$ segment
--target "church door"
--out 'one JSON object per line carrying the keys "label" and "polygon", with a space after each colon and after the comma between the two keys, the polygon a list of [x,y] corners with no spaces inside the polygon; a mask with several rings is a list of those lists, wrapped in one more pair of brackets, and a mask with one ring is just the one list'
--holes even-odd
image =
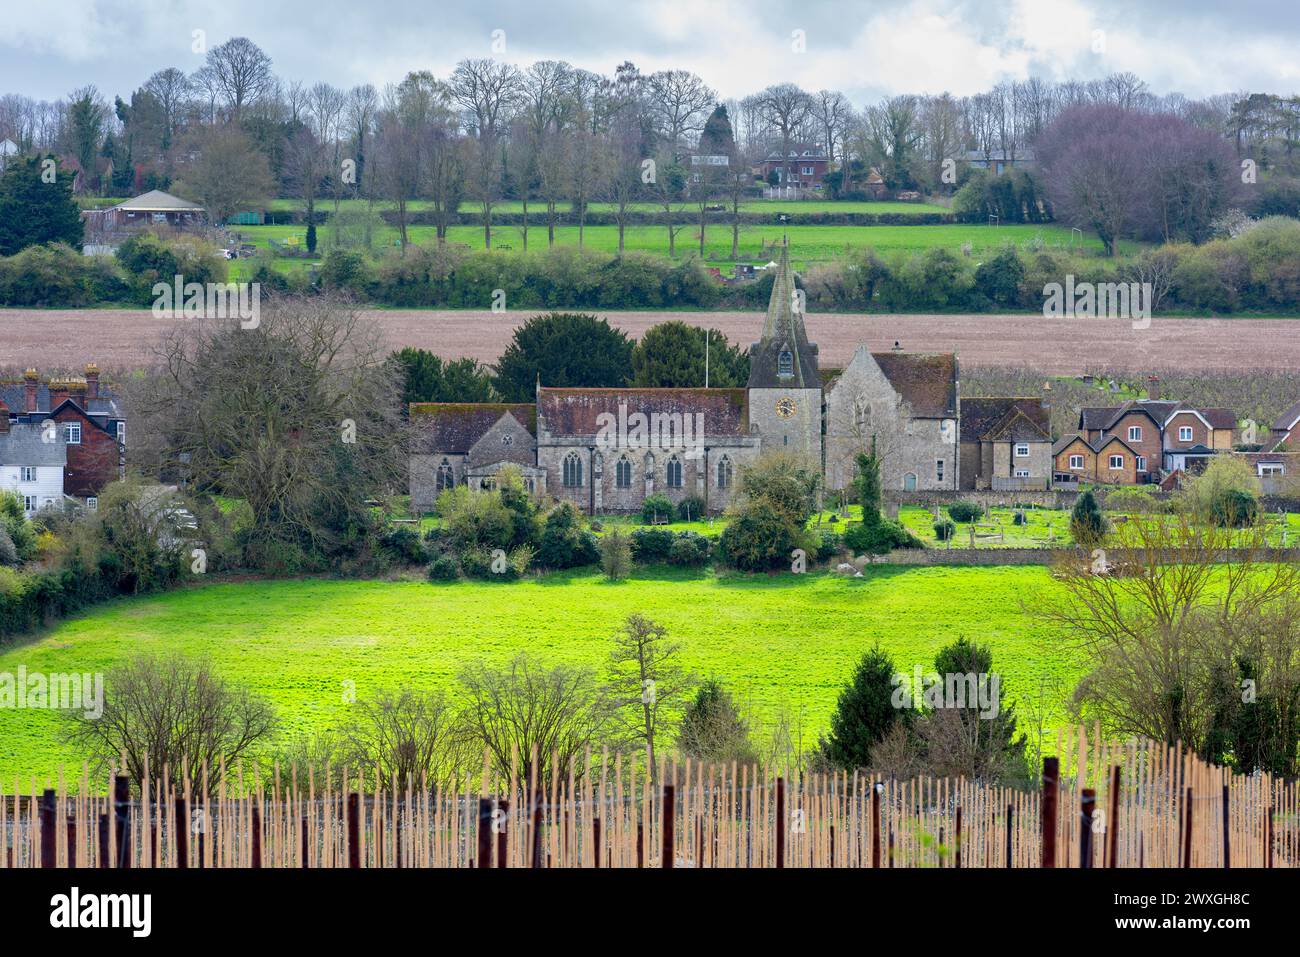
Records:
{"label": "church door", "polygon": [[904,491],[915,491],[917,486],[917,476],[912,471],[904,474]]}

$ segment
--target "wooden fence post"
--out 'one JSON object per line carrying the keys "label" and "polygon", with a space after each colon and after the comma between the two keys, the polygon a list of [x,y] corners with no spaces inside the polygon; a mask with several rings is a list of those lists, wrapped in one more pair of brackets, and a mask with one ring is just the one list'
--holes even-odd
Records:
{"label": "wooden fence post", "polygon": [[508,867],[508,839],[509,801],[503,799],[498,801],[498,809],[501,813],[499,818],[500,824],[500,829],[498,833],[497,850],[497,867],[502,870]]}
{"label": "wooden fence post", "polygon": [[1007,816],[1005,850],[1005,867],[1009,868],[1013,867],[1013,836],[1015,821],[1014,804],[1010,803],[1007,806]]}
{"label": "wooden fence post", "polygon": [[775,810],[776,820],[776,860],[775,867],[784,869],[785,864],[785,782],[783,777],[778,777],[776,784],[776,806]]}
{"label": "wooden fence post", "polygon": [[675,823],[675,787],[671,785],[665,785],[663,791],[662,824],[663,843],[661,867],[665,869],[673,869],[675,865],[674,829]]}
{"label": "wooden fence post", "polygon": [[1274,821],[1276,812],[1275,807],[1270,806],[1268,815],[1266,841],[1267,839],[1266,865],[1271,870],[1274,866]]}
{"label": "wooden fence post", "polygon": [[1230,828],[1229,799],[1229,786],[1225,783],[1222,787],[1222,815],[1223,837],[1223,865],[1225,869],[1231,867]]}
{"label": "wooden fence post", "polygon": [[117,867],[127,869],[131,868],[131,835],[129,818],[130,806],[129,778],[125,775],[116,775],[114,783],[114,800],[117,849]]}
{"label": "wooden fence post", "polygon": [[478,801],[478,819],[476,867],[480,869],[492,867],[491,837],[492,803],[491,799],[481,796]]}
{"label": "wooden fence post", "polygon": [[109,822],[109,816],[106,812],[98,815],[99,868],[106,869],[110,868],[109,835],[110,831]]}
{"label": "wooden fence post", "polygon": [[252,869],[262,869],[262,836],[260,808],[254,804],[251,808],[251,837],[250,848]]}
{"label": "wooden fence post", "polygon": [[1081,791],[1080,850],[1080,856],[1079,865],[1081,869],[1091,869],[1093,854],[1093,832],[1092,828],[1096,799],[1095,790],[1086,788]]}
{"label": "wooden fence post", "polygon": [[1185,791],[1186,798],[1185,803],[1185,830],[1182,843],[1183,853],[1182,868],[1191,868],[1192,836],[1193,812],[1192,797],[1192,787],[1187,787]]}
{"label": "wooden fence post", "polygon": [[1045,757],[1043,761],[1041,831],[1042,855],[1041,867],[1053,869],[1056,865],[1056,838],[1059,761],[1057,757]]}
{"label": "wooden fence post", "polygon": [[1107,831],[1108,853],[1108,867],[1117,868],[1118,838],[1119,793],[1121,786],[1121,765],[1115,765],[1112,769],[1110,803],[1110,812],[1105,822]]}
{"label": "wooden fence post", "polygon": [[599,816],[593,816],[592,826],[593,828],[593,853],[594,867],[600,870],[602,853],[601,840],[601,821]]}
{"label": "wooden fence post", "polygon": [[174,866],[178,869],[188,869],[189,865],[189,832],[190,822],[185,798],[178,795],[175,800],[174,821],[176,844],[176,860]]}
{"label": "wooden fence post", "polygon": [[644,868],[644,836],[643,832],[644,828],[642,823],[637,823],[636,851],[636,864],[637,868]]}
{"label": "wooden fence post", "polygon": [[66,821],[67,849],[67,865],[70,869],[79,867],[78,858],[78,832],[76,819],[73,815],[69,814]]}
{"label": "wooden fence post", "polygon": [[531,868],[542,868],[542,791],[540,785],[534,795],[534,799],[532,819],[532,845]]}
{"label": "wooden fence post", "polygon": [[347,828],[348,850],[348,868],[353,869],[361,868],[360,849],[360,818],[359,795],[353,791],[347,795]]}
{"label": "wooden fence post", "polygon": [[881,865],[881,817],[880,792],[882,785],[878,783],[872,785],[872,797],[871,801],[872,809],[872,868],[879,869]]}
{"label": "wooden fence post", "polygon": [[39,813],[40,839],[40,856],[42,868],[51,869],[56,867],[57,861],[57,834],[55,818],[55,812],[56,790],[47,788],[43,793]]}
{"label": "wooden fence post", "polygon": [[301,820],[300,853],[300,865],[302,869],[309,868],[309,850],[308,827],[308,819],[304,816]]}
{"label": "wooden fence post", "polygon": [[954,858],[955,867],[959,870],[962,866],[962,808],[960,805],[956,808],[955,817],[954,844],[955,851]]}

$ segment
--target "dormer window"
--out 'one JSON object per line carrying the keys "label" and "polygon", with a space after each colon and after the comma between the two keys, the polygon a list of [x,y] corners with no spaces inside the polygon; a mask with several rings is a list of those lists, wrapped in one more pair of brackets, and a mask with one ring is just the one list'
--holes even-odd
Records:
{"label": "dormer window", "polygon": [[788,350],[784,350],[779,354],[778,361],[778,375],[783,377],[788,376],[793,376],[793,354]]}

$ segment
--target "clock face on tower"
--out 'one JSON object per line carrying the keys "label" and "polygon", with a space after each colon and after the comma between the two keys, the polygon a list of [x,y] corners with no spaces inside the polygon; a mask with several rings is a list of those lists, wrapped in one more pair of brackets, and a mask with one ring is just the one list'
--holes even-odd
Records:
{"label": "clock face on tower", "polygon": [[779,400],[776,404],[775,410],[780,417],[784,419],[789,419],[797,412],[797,405],[794,399],[786,397]]}

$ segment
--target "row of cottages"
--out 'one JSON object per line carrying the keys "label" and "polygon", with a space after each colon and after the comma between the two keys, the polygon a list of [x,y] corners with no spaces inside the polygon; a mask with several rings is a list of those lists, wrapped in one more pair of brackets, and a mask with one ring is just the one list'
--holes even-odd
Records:
{"label": "row of cottages", "polygon": [[100,382],[100,370],[94,363],[86,365],[83,376],[66,376],[43,379],[35,369],[28,369],[20,381],[0,381],[0,487],[18,493],[29,516],[38,510],[69,499],[93,509],[97,507],[99,492],[107,483],[124,475],[126,422],[115,393]]}
{"label": "row of cottages", "polygon": [[1202,470],[1212,455],[1232,451],[1236,417],[1232,410],[1221,408],[1198,408],[1183,403],[1150,399],[1129,401],[1118,407],[1086,407],[1080,410],[1078,433],[1062,437],[1052,448],[1055,482],[1064,486],[1081,482],[1126,485],[1156,483],[1176,473],[1193,474]]}
{"label": "row of cottages", "polygon": [[1048,488],[1051,477],[1046,415],[1038,398],[960,400],[957,356],[950,354],[905,353],[897,342],[891,351],[875,353],[861,345],[843,369],[820,369],[818,345],[808,340],[786,245],[782,247],[760,341],[750,347],[750,374],[745,389],[550,388],[538,382],[533,403],[497,404],[411,403],[412,438],[409,478],[412,509],[427,512],[441,491],[460,484],[489,489],[504,466],[516,465],[532,493],[568,500],[591,513],[634,511],[650,494],[661,493],[674,501],[698,496],[712,513],[730,505],[739,469],[766,453],[780,451],[820,467],[832,491],[849,487],[857,472],[857,456],[874,445],[881,460],[882,487],[891,491],[956,490],[960,488]]}

